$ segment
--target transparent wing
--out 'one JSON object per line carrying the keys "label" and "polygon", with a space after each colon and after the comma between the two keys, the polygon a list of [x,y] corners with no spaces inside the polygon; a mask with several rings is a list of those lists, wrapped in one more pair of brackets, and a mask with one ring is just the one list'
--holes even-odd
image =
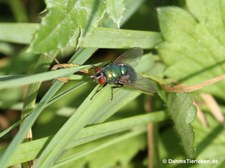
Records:
{"label": "transparent wing", "polygon": [[127,64],[132,66],[136,66],[140,61],[141,57],[143,54],[143,50],[141,48],[137,47],[130,49],[125,52],[118,57],[114,62],[115,63],[123,64]]}
{"label": "transparent wing", "polygon": [[134,81],[130,81],[129,78],[125,78],[125,77],[120,79],[119,82],[120,83],[124,85],[132,87],[136,89],[141,90],[145,92],[151,93],[155,93],[157,90],[157,86],[155,82],[147,78],[145,78],[138,74],[136,74],[136,80]]}

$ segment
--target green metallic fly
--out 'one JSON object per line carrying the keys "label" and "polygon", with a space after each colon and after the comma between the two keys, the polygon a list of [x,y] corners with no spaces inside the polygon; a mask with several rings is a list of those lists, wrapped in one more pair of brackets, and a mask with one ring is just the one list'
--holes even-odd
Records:
{"label": "green metallic fly", "polygon": [[[109,63],[108,63],[102,67],[96,67],[94,68],[95,72],[96,73],[90,77],[93,78],[96,83],[100,84],[100,86],[95,93],[91,98],[91,99],[104,87],[108,84],[112,85],[111,87],[112,89],[124,86],[128,86],[137,89],[141,90],[148,93],[155,93],[156,91],[156,85],[154,82],[147,78],[145,78],[140,75],[135,71],[133,67],[135,67],[139,62],[143,54],[143,50],[142,49],[137,47],[138,48],[133,48],[129,50],[128,50],[121,55],[115,60]],[[111,100],[113,97],[113,90],[111,93]]]}

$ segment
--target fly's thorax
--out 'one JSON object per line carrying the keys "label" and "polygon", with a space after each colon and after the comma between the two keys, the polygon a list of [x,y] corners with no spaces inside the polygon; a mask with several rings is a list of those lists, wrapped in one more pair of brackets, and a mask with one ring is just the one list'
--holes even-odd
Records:
{"label": "fly's thorax", "polygon": [[122,73],[121,74],[121,69],[120,65],[112,63],[110,63],[103,67],[103,69],[102,69],[105,75],[107,82],[108,83],[113,84],[121,77]]}
{"label": "fly's thorax", "polygon": [[128,77],[130,81],[132,81],[136,79],[136,74],[133,68],[130,66],[126,64],[116,64],[110,63],[112,64],[109,64],[104,67],[103,67],[102,71],[104,72],[106,79],[107,83],[109,83],[113,84],[120,80],[121,78]]}

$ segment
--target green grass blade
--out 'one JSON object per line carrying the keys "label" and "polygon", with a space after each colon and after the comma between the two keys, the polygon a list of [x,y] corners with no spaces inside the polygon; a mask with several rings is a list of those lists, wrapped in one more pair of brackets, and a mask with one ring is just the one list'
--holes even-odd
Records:
{"label": "green grass blade", "polygon": [[[46,107],[53,103],[67,94],[74,91],[75,90],[80,88],[78,87],[80,87],[86,84],[85,82],[81,82],[79,83],[73,87],[66,90],[61,93],[60,93],[52,98],[46,105]],[[8,133],[13,129],[20,125],[23,121],[26,118],[22,119],[21,119],[6,129],[4,131],[0,132],[0,137],[2,137]]]}
{"label": "green grass blade", "polygon": [[[106,99],[105,100],[100,102],[99,99],[101,95],[102,98],[103,91],[97,95],[96,96],[92,101],[90,100],[91,96],[95,93],[96,89],[92,91],[92,92],[80,106],[76,111],[68,120],[64,125],[58,132],[51,141],[42,154],[35,165],[35,167],[48,167],[53,164],[53,163],[58,157],[62,151],[71,139],[76,136],[78,132],[94,118],[95,118],[95,115],[98,111],[99,107],[100,107],[107,103],[107,105],[111,101]],[[106,94],[108,90],[110,94],[110,88],[107,87],[104,91],[105,95]],[[60,138],[60,144],[58,143]],[[66,134],[64,133],[67,132]]]}
{"label": "green grass blade", "polygon": [[92,147],[87,146],[86,149],[82,149],[82,145],[81,148],[81,149],[78,147],[73,155],[68,155],[70,156],[65,157],[58,162],[54,165],[51,167],[57,168],[55,167],[60,167],[68,163],[86,156],[103,149],[115,144],[120,144],[121,141],[127,140],[134,137],[142,134],[145,132],[145,128],[138,129],[124,134],[113,137],[111,137],[107,138],[99,141],[101,142],[97,144],[99,145],[90,146]]}
{"label": "green grass blade", "polygon": [[[42,111],[46,105],[46,104],[55,94],[61,87],[62,85],[61,83],[55,82],[52,87],[51,87],[43,98],[40,102],[32,112],[32,114],[28,116],[26,120],[24,122],[18,133],[8,147],[1,158],[0,163],[1,167],[3,168],[7,167],[7,166],[12,154],[13,154],[19,144],[20,143],[21,143],[25,136],[27,131],[33,124]],[[76,53],[80,53],[78,52],[81,51],[82,52],[78,55],[75,54],[72,60],[79,64],[81,64],[85,62],[96,49],[92,48],[94,49],[81,49]],[[38,90],[39,84],[37,85],[35,84],[30,87],[29,91],[27,100],[26,98],[25,106],[25,110],[30,111],[33,107],[33,102],[35,102],[35,94]],[[124,17],[122,21],[123,24],[125,22],[138,7],[143,1],[137,1],[134,3],[129,3],[133,1],[127,0],[126,3],[127,9],[125,12]],[[110,25],[112,21],[107,21],[103,24],[107,25]],[[39,62],[43,63],[46,63],[45,59],[44,60]],[[90,55],[86,54],[89,53]]]}
{"label": "green grass blade", "polygon": [[[21,128],[18,132],[16,137],[13,139],[11,143],[8,147],[4,154],[1,158],[1,166],[3,167],[7,167],[8,162],[10,158],[8,158],[8,154],[9,155],[13,154],[16,148],[21,142],[24,138],[27,132],[27,131],[35,121],[42,111],[50,98],[58,91],[56,90],[52,87],[53,88],[50,88],[48,92],[39,103],[31,114],[25,119]],[[62,85],[61,83],[58,83],[58,87]]]}
{"label": "green grass blade", "polygon": [[8,133],[13,129],[17,127],[18,125],[19,127],[19,124],[23,121],[21,120],[19,121],[17,121],[17,122],[13,124],[9,127],[1,132],[0,133],[0,138],[1,138]]}
{"label": "green grass blade", "polygon": [[55,102],[56,101],[62,98],[64,97],[62,96],[65,96],[70,93],[73,92],[73,91],[78,89],[88,83],[83,81],[70,88],[58,94],[51,98],[53,99],[49,100],[48,104],[45,106],[48,106]]}
{"label": "green grass blade", "polygon": [[[4,154],[1,158],[0,162],[2,167],[6,167],[8,162],[10,158],[9,156],[13,154],[19,144],[24,138],[26,134],[28,129],[30,128],[42,111],[46,106],[51,99],[62,86],[64,84],[61,82],[56,81],[48,91],[42,99],[31,113],[24,121],[22,126],[16,136],[8,147]],[[31,86],[31,94],[39,87],[35,85],[37,84],[35,84]],[[80,55],[86,56],[86,57],[91,55],[82,55],[88,53],[86,52],[82,52],[82,50],[81,49]],[[33,102],[29,99],[31,98],[29,96],[27,102],[28,100],[27,108],[29,109],[28,105],[29,106],[30,106],[29,102]],[[87,51],[91,54],[91,50],[93,53],[94,49],[91,49]],[[83,60],[85,60],[84,58]]]}
{"label": "green grass blade", "polygon": [[[77,137],[72,140],[66,147],[65,150],[78,146],[82,144],[86,143],[111,135],[141,126],[143,126],[148,123],[156,123],[165,120],[166,116],[165,112],[161,111],[160,111],[149,114],[140,115],[123,119],[118,120],[105,123],[88,127],[83,129],[78,133]],[[43,138],[29,142],[24,143],[19,146],[12,158],[10,162],[10,165],[18,164],[22,162],[24,162],[35,159],[48,142],[50,141],[51,137],[45,137],[47,138]],[[3,151],[0,152],[3,153]],[[23,155],[20,154],[23,153]]]}
{"label": "green grass blade", "polygon": [[[84,38],[80,41],[80,47],[101,48],[119,48],[136,47],[147,48],[152,48],[157,44],[162,41],[162,39],[160,33],[147,31],[139,31],[129,30],[108,28],[98,27],[95,31],[88,36]],[[0,27],[0,39],[3,41],[12,42],[17,43],[28,44],[31,42],[33,34],[37,29],[39,25],[37,24],[20,24],[12,24],[2,24],[1,22]],[[17,37],[13,34],[7,34],[3,32],[11,30],[9,31],[15,32],[14,29],[17,29],[18,32],[20,30],[24,32],[22,33],[17,33]]]}
{"label": "green grass blade", "polygon": [[160,33],[153,32],[147,31],[140,31],[117,29],[108,28],[98,27],[95,31],[81,41],[80,47],[85,47],[106,48],[120,48],[135,47],[148,48],[152,48],[157,44],[162,41]]}
{"label": "green grass blade", "polygon": [[25,6],[24,2],[23,2],[19,0],[9,0],[8,2],[10,6],[15,18],[17,21],[18,22],[27,22],[28,20],[27,12]]}
{"label": "green grass blade", "polygon": [[17,43],[24,44],[29,44],[31,41],[33,37],[34,32],[36,31],[39,26],[39,24],[29,23],[0,23],[0,39],[1,41]]}
{"label": "green grass blade", "polygon": [[22,85],[30,84],[43,81],[55,79],[60,77],[64,77],[72,74],[80,70],[85,68],[89,68],[91,66],[79,66],[75,67],[66,69],[62,69],[53,71],[45,72],[37,74],[35,74],[28,76],[20,77],[16,77],[12,79],[7,79],[11,77],[6,77],[0,78],[1,83],[0,84],[0,89],[8,88],[13,87],[24,86]]}

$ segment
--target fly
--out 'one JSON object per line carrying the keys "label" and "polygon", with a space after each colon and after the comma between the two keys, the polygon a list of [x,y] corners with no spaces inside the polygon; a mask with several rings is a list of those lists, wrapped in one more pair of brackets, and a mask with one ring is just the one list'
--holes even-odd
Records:
{"label": "fly", "polygon": [[156,85],[154,82],[147,78],[145,78],[140,75],[135,71],[133,67],[137,65],[139,62],[143,54],[143,50],[142,49],[137,47],[138,48],[133,48],[129,50],[128,50],[121,55],[115,60],[114,61],[107,64],[102,67],[96,67],[94,68],[95,72],[96,73],[90,77],[93,78],[95,82],[99,84],[100,86],[91,98],[91,99],[103,88],[108,84],[110,84],[112,89],[111,92],[111,101],[113,98],[113,89],[116,88],[120,87],[127,86],[150,93],[155,93],[156,91]]}

